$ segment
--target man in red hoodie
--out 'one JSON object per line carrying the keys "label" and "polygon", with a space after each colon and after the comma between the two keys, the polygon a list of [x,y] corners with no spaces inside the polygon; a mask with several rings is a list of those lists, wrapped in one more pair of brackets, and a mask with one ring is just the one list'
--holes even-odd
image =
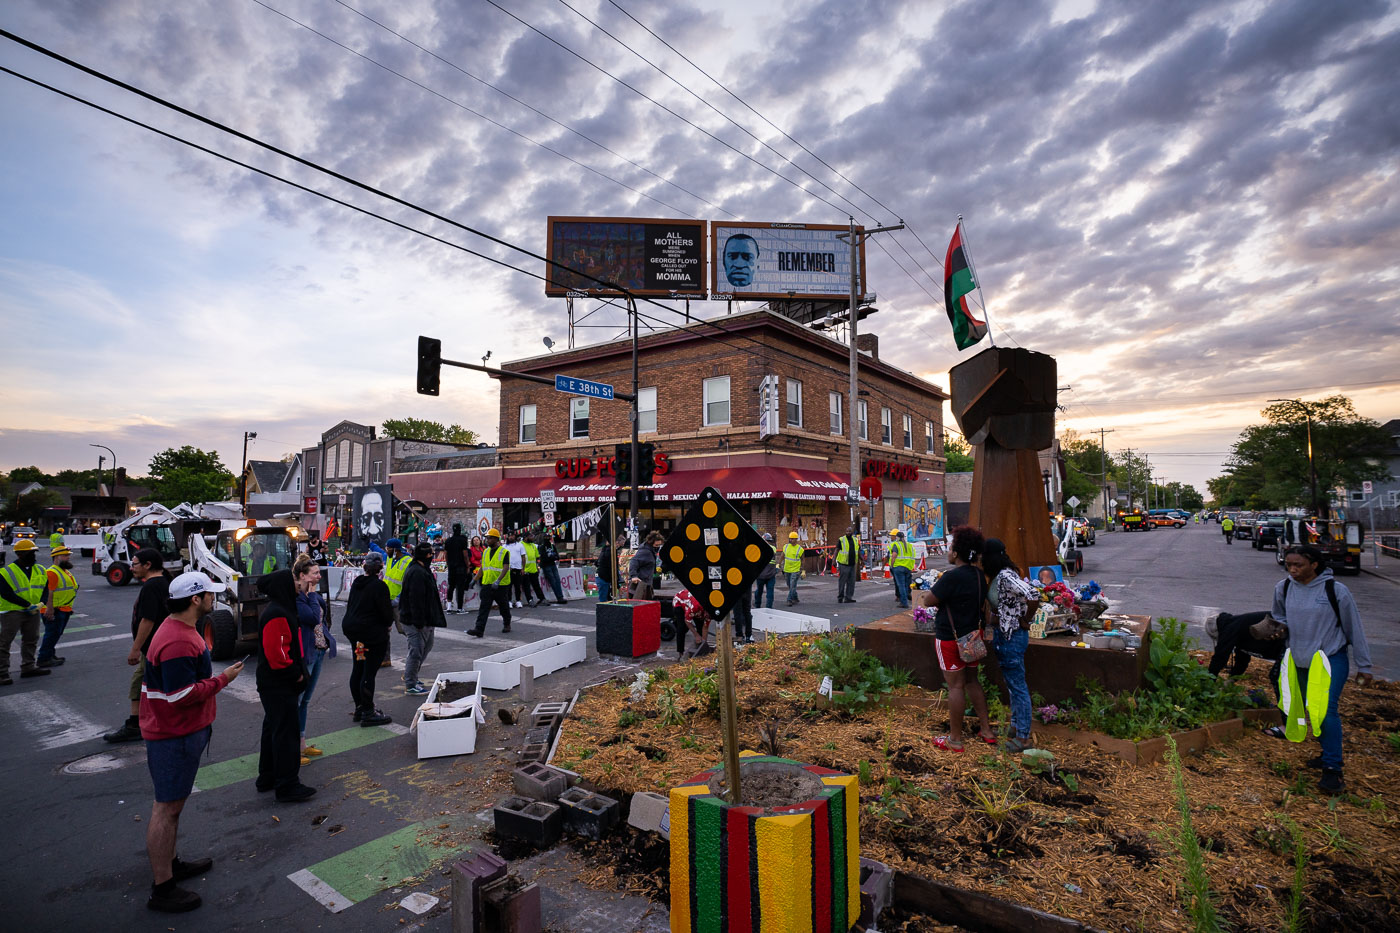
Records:
{"label": "man in red hoodie", "polygon": [[200,572],[182,573],[169,584],[168,618],[159,626],[147,649],[139,708],[140,731],[146,743],[148,767],[154,783],[155,801],[147,830],[147,847],[154,878],[148,908],[165,912],[185,912],[199,907],[202,899],[196,893],[176,887],[177,882],[208,871],[214,863],[208,858],[186,862],[175,857],[179,816],[192,790],[202,753],[207,747],[216,713],[216,694],[238,676],[244,666],[239,661],[213,677],[211,653],[197,629],[200,619],[214,609],[214,594],[226,589]]}

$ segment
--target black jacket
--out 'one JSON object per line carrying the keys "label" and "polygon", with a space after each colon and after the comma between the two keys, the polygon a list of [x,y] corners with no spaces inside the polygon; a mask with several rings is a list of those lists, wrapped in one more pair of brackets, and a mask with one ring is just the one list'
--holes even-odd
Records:
{"label": "black jacket", "polygon": [[303,691],[308,681],[300,626],[298,622],[295,587],[291,570],[283,569],[264,576],[258,583],[258,587],[269,599],[260,616],[260,661],[256,674],[257,691],[266,694],[297,694]]}
{"label": "black jacket", "polygon": [[402,624],[420,628],[427,626],[446,627],[445,614],[434,574],[429,568],[414,559],[405,571],[399,602],[400,618]]}
{"label": "black jacket", "polygon": [[1220,613],[1216,621],[1218,638],[1208,669],[1211,674],[1217,674],[1231,662],[1231,654],[1235,654],[1230,675],[1237,676],[1247,668],[1250,657],[1257,657],[1279,664],[1287,646],[1287,640],[1283,638],[1265,641],[1256,640],[1249,632],[1250,627],[1262,621],[1270,613],[1266,612],[1253,612],[1239,615]]}
{"label": "black jacket", "polygon": [[447,566],[460,569],[467,568],[469,564],[468,555],[470,544],[469,539],[464,535],[459,533],[449,536],[444,543]]}
{"label": "black jacket", "polygon": [[355,579],[352,584],[342,625],[344,633],[349,639],[369,645],[383,645],[389,642],[389,634],[393,619],[393,607],[387,584],[381,578],[363,575]]}

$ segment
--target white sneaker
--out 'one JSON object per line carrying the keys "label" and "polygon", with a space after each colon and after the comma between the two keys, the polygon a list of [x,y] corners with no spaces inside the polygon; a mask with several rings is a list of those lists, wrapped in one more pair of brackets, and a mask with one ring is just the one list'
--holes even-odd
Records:
{"label": "white sneaker", "polygon": [[519,601],[517,601],[513,603],[514,608],[523,608],[523,603]]}

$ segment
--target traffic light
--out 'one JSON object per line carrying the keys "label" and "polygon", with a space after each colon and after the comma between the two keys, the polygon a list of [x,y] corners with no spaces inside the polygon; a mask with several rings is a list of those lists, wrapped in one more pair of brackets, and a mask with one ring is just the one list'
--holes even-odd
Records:
{"label": "traffic light", "polygon": [[655,462],[654,464],[655,448],[655,443],[644,443],[639,445],[638,450],[639,461],[636,468],[638,486],[651,486],[654,481]]}
{"label": "traffic light", "polygon": [[440,392],[441,354],[441,339],[419,336],[418,341],[417,394],[438,396]]}
{"label": "traffic light", "polygon": [[631,455],[631,444],[616,444],[614,454],[614,465],[615,485],[621,490],[632,485]]}

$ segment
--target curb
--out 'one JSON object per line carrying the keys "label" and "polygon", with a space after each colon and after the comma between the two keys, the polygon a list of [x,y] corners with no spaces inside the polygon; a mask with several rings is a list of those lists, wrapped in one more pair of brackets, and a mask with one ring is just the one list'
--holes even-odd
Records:
{"label": "curb", "polygon": [[1360,569],[1362,573],[1384,580],[1393,584],[1400,585],[1400,580],[1371,568],[1361,567]]}

